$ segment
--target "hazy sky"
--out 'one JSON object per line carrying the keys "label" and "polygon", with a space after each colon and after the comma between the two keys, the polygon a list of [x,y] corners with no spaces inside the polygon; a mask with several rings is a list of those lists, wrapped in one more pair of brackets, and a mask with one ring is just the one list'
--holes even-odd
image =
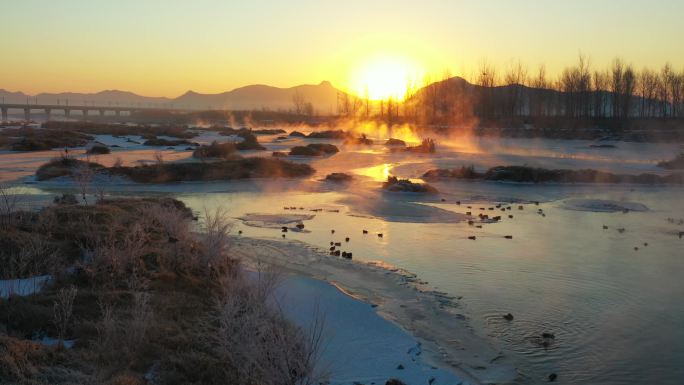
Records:
{"label": "hazy sky", "polygon": [[7,0],[0,6],[0,88],[31,93],[66,91],[91,92],[106,89],[123,89],[150,96],[177,96],[189,89],[201,92],[218,92],[253,83],[264,83],[282,87],[328,80],[338,87],[346,88],[353,73],[373,58],[389,58],[409,63],[412,71],[440,75],[448,68],[452,74],[469,75],[484,59],[503,68],[518,59],[534,68],[544,62],[551,73],[576,60],[579,51],[588,56],[594,66],[603,66],[617,55],[638,67],[647,66],[658,68],[668,60],[678,69],[684,68],[684,1],[680,0],[509,0],[491,1],[459,0],[407,1],[351,0],[339,1],[311,0],[115,0]]}

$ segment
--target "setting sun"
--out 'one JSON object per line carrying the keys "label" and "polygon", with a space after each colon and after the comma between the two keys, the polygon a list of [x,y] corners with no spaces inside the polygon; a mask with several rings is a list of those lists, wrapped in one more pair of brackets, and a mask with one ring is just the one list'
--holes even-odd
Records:
{"label": "setting sun", "polygon": [[417,76],[418,70],[417,66],[405,59],[397,58],[378,58],[367,61],[357,67],[359,68],[352,74],[351,81],[351,86],[352,90],[361,96],[366,96],[372,100],[378,100],[392,98],[396,100],[402,100],[405,98],[407,89],[411,79]]}

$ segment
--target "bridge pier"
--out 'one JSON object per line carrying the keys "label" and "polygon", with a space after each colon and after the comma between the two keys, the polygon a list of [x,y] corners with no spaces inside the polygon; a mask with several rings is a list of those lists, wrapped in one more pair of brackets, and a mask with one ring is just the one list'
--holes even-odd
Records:
{"label": "bridge pier", "polygon": [[105,114],[106,110],[102,109],[100,111],[99,109],[100,116],[105,116]]}
{"label": "bridge pier", "polygon": [[44,109],[46,116],[46,120],[49,121],[51,117],[51,110],[50,108],[46,108]]}
{"label": "bridge pier", "polygon": [[70,117],[71,109],[65,108],[64,111],[65,117],[68,118]]}
{"label": "bridge pier", "polygon": [[4,121],[4,122],[8,121],[8,108],[2,108],[1,111],[2,117],[2,121]]}
{"label": "bridge pier", "polygon": [[88,109],[83,109],[82,112],[83,117],[86,118],[88,115]]}
{"label": "bridge pier", "polygon": [[30,108],[26,107],[28,108],[24,108],[24,119],[26,122],[30,121]]}

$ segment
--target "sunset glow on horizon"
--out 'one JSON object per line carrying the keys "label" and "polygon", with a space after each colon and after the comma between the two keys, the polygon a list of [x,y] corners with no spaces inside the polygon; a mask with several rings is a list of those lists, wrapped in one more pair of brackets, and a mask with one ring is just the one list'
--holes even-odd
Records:
{"label": "sunset glow on horizon", "polygon": [[582,52],[596,68],[606,66],[617,55],[636,68],[649,67],[657,69],[669,61],[676,70],[684,66],[684,51],[672,46],[665,37],[684,36],[684,26],[678,19],[684,12],[684,4],[674,2],[651,5],[635,1],[572,2],[556,1],[429,1],[424,3],[379,1],[370,3],[296,0],[286,4],[271,0],[228,2],[209,0],[193,1],[104,1],[68,0],[59,2],[27,1],[7,3],[3,8],[6,22],[0,27],[3,57],[0,88],[33,94],[43,92],[96,92],[108,89],[125,90],[148,96],[176,97],[189,90],[205,93],[218,93],[251,84],[264,84],[285,87],[329,81],[337,88],[362,95],[367,87],[370,98],[402,97],[408,81],[421,82],[425,75],[435,79],[447,73],[473,79],[483,59],[503,69],[513,61],[520,60],[533,69],[544,63],[550,75],[557,74]]}
{"label": "sunset glow on horizon", "polygon": [[386,56],[381,56],[361,62],[358,66],[350,75],[350,79],[348,89],[357,95],[373,100],[379,100],[391,98],[395,100],[403,100],[410,85],[421,77],[422,69],[407,59],[398,57]]}

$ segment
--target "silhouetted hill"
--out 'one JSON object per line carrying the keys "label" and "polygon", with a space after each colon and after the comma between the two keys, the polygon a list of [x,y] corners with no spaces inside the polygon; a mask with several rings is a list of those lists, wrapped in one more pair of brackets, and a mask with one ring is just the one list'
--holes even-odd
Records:
{"label": "silhouetted hill", "polygon": [[109,105],[134,105],[202,109],[255,110],[265,109],[274,110],[288,110],[294,108],[293,98],[297,93],[307,102],[311,102],[315,110],[322,114],[330,114],[336,110],[338,93],[343,92],[333,87],[330,82],[325,81],[315,85],[302,85],[286,88],[281,88],[265,85],[251,85],[216,94],[205,94],[189,91],[176,98],[154,97],[141,96],[131,92],[116,90],[107,90],[96,93],[42,93],[35,95],[28,95],[22,92],[11,92],[0,88],[0,97],[4,97],[5,103],[28,103],[44,103],[63,104],[67,101],[72,105],[88,104]]}
{"label": "silhouetted hill", "polygon": [[274,110],[287,110],[293,108],[293,96],[298,93],[304,100],[313,104],[314,108],[322,114],[328,114],[335,111],[337,103],[337,95],[342,92],[334,88],[329,82],[325,81],[317,85],[303,85],[287,88],[281,88],[265,85],[250,85],[219,94],[201,94],[193,91],[189,91],[174,100],[175,104],[203,109],[251,110],[264,108]]}

